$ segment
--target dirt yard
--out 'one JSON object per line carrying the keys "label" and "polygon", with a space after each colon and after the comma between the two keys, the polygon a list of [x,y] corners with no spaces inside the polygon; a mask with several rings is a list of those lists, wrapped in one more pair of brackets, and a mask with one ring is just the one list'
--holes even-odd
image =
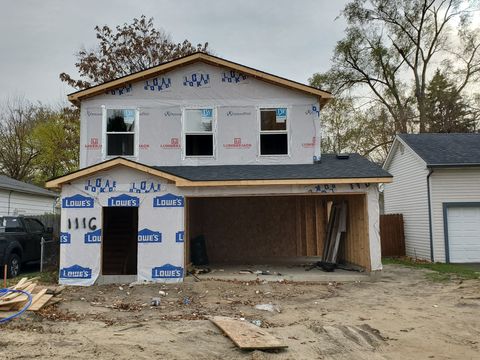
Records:
{"label": "dirt yard", "polygon": [[[333,283],[250,282],[207,280],[195,282],[190,278],[184,284],[178,285],[98,286],[87,288],[67,288],[62,294],[63,302],[42,310],[40,314],[31,313],[0,326],[0,359],[268,359],[479,359],[480,350],[480,280],[454,280],[435,282],[426,277],[427,271],[387,264],[381,278],[375,282]],[[215,314],[260,321],[261,326],[286,342],[289,349],[273,352],[241,351],[206,318]],[[254,309],[254,304],[271,303],[279,306],[280,313]],[[160,307],[150,307],[151,297],[161,297]],[[159,295],[159,290],[166,292],[165,296]]]}

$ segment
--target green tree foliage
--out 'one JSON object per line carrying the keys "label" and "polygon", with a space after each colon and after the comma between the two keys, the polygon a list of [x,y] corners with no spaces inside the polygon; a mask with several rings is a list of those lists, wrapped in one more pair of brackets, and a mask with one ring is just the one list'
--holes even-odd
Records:
{"label": "green tree foliage", "polygon": [[0,173],[21,181],[32,182],[43,187],[45,181],[51,178],[65,174],[78,168],[79,146],[79,110],[75,108],[53,107],[47,107],[40,104],[33,104],[22,98],[18,98],[4,102],[0,109]]}
{"label": "green tree foliage", "polygon": [[432,132],[440,132],[444,133],[457,132],[470,132],[475,131],[476,116],[475,112],[470,111],[468,106],[460,95],[455,84],[446,77],[446,75],[437,70],[427,87],[426,112],[427,131]]}
{"label": "green tree foliage", "polygon": [[37,118],[36,125],[32,130],[31,137],[32,142],[38,153],[34,161],[33,165],[35,169],[34,180],[35,183],[42,184],[48,179],[60,176],[78,169],[79,163],[79,138],[80,128],[78,119],[79,115],[77,109],[67,108],[63,108],[57,109],[42,109]]}
{"label": "green tree foliage", "polygon": [[82,48],[76,53],[77,61],[75,65],[80,75],[81,79],[74,80],[70,74],[60,73],[60,79],[75,88],[82,89],[155,66],[161,63],[199,51],[208,52],[208,43],[193,45],[186,39],[181,43],[174,43],[170,37],[163,30],[155,28],[153,18],[147,19],[143,14],[139,19],[134,18],[131,24],[118,25],[113,29],[106,25],[95,27],[96,37],[99,43],[96,47],[90,50]]}

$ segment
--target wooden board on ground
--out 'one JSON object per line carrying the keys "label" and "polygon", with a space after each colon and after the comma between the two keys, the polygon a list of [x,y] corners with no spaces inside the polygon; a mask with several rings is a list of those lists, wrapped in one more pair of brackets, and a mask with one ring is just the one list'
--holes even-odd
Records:
{"label": "wooden board on ground", "polygon": [[41,309],[41,308],[54,296],[52,295],[45,294],[27,309],[29,311],[37,311]]}
{"label": "wooden board on ground", "polygon": [[238,320],[227,317],[219,316],[215,316],[210,320],[218,327],[227,334],[228,337],[240,348],[245,350],[252,349],[250,350],[259,349],[274,349],[285,348],[289,347],[285,343],[263,329],[246,321]]}
{"label": "wooden board on ground", "polygon": [[30,306],[31,307],[43,297],[47,291],[47,289],[42,289],[41,291],[36,294],[32,297],[32,302]]}

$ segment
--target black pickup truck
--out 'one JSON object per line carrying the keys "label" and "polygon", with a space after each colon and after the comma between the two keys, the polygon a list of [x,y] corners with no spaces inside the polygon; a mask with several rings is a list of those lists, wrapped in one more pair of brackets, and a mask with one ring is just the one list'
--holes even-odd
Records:
{"label": "black pickup truck", "polygon": [[41,238],[47,241],[52,239],[52,232],[50,228],[46,229],[44,225],[37,219],[28,217],[0,216],[0,262],[1,266],[0,273],[3,273],[5,263],[7,266],[7,277],[14,277],[19,274],[22,264],[40,260],[41,252]]}

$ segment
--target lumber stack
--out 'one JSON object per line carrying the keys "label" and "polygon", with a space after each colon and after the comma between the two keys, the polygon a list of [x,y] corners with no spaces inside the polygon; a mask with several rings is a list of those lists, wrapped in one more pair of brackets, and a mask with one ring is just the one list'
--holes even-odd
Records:
{"label": "lumber stack", "polygon": [[[27,310],[30,311],[38,311],[44,307],[57,302],[61,300],[55,295],[59,295],[64,288],[61,286],[55,286],[51,287],[38,285],[36,278],[29,279],[27,278],[22,278],[16,285],[9,287],[9,289],[18,290],[22,290],[31,294],[32,298],[32,302]],[[28,301],[28,296],[24,294],[15,292],[9,292],[0,296],[0,311],[16,311],[24,308]]]}

